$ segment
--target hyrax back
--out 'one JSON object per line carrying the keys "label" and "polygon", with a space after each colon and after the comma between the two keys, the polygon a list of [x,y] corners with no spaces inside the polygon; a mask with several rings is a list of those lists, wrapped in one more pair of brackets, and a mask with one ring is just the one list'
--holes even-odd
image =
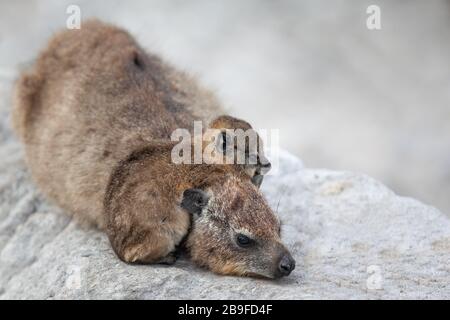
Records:
{"label": "hyrax back", "polygon": [[25,144],[27,162],[38,185],[51,199],[78,217],[103,227],[102,205],[105,189],[113,167],[132,150],[155,139],[168,139],[175,128],[191,128],[193,119],[207,121],[221,111],[212,94],[199,88],[192,79],[164,64],[158,57],[145,53],[126,31],[95,21],[82,23],[82,29],[64,31],[53,38],[38,59],[33,69],[21,77],[17,85],[15,106],[13,113],[14,127]]}

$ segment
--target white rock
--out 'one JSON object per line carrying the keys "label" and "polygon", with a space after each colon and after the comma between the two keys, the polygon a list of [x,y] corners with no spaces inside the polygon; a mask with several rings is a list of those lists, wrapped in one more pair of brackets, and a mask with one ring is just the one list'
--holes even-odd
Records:
{"label": "white rock", "polygon": [[291,276],[275,281],[219,276],[196,267],[188,260],[181,259],[173,266],[131,266],[120,261],[113,252],[105,235],[95,230],[83,230],[58,209],[48,204],[39,194],[31,182],[21,158],[21,150],[17,141],[12,137],[7,121],[7,105],[0,101],[0,130],[2,134],[0,152],[0,299],[94,298],[159,299],[193,298],[224,299],[292,299],[337,298],[341,299],[416,298],[450,298],[450,220],[440,212],[413,199],[400,197],[370,177],[344,172],[304,169],[300,161],[285,152],[281,152],[279,174],[267,177],[263,184],[263,190],[273,208],[277,208],[283,222],[282,235],[297,261],[297,267]]}

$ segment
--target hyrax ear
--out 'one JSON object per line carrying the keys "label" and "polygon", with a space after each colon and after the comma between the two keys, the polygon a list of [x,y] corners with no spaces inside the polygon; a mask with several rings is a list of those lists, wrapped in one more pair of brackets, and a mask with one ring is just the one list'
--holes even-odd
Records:
{"label": "hyrax ear", "polygon": [[228,133],[227,133],[226,129],[222,129],[224,130],[221,130],[217,138],[217,147],[218,151],[225,155],[226,153],[231,151],[231,148],[235,147],[234,146],[234,140],[233,142],[234,137]]}
{"label": "hyrax ear", "polygon": [[191,188],[193,189],[188,189],[183,192],[183,198],[181,202],[181,207],[183,208],[191,214],[200,214],[202,210],[208,203],[209,199],[209,195],[205,192],[200,189]]}

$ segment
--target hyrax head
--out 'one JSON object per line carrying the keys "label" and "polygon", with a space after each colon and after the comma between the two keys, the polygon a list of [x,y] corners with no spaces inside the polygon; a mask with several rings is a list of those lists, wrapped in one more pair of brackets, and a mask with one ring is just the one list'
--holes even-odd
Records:
{"label": "hyrax head", "polygon": [[219,274],[276,278],[289,275],[295,267],[295,261],[280,239],[280,222],[265,200],[258,188],[253,184],[248,176],[229,175],[217,180],[213,183],[200,189],[189,189],[184,192],[181,206],[193,215],[192,228],[188,236],[186,245],[194,262]]}
{"label": "hyrax head", "polygon": [[264,175],[270,170],[271,164],[264,154],[264,149],[263,142],[261,138],[248,122],[226,115],[216,117],[209,125],[209,129],[217,129],[219,132],[217,140],[217,147],[224,155],[226,161],[231,160],[231,162],[241,167],[252,179],[253,184],[260,188]]}

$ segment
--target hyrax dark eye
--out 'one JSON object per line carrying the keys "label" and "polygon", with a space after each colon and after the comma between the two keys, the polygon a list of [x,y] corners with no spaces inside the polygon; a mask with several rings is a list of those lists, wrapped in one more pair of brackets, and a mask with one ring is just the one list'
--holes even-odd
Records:
{"label": "hyrax dark eye", "polygon": [[244,247],[248,247],[252,245],[253,244],[253,240],[246,236],[242,234],[238,234],[236,239],[239,246]]}

